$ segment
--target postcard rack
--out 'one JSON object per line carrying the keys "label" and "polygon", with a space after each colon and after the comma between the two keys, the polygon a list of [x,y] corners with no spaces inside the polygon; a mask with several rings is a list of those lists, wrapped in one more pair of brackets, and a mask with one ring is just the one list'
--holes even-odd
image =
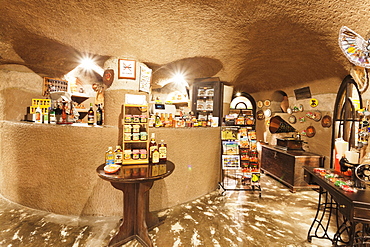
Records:
{"label": "postcard rack", "polygon": [[259,165],[257,148],[256,133],[253,125],[240,125],[236,126],[221,126],[221,143],[222,147],[221,166],[221,176],[219,184],[220,188],[223,192],[230,190],[237,191],[257,191],[261,198],[260,173],[260,165]]}

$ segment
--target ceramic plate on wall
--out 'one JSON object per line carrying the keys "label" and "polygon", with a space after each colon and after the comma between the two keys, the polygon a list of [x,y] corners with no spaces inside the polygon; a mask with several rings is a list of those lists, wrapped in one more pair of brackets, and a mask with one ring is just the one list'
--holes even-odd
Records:
{"label": "ceramic plate on wall", "polygon": [[271,110],[270,109],[266,109],[264,112],[265,117],[270,117],[271,115]]}
{"label": "ceramic plate on wall", "polygon": [[271,101],[269,100],[265,100],[264,103],[265,106],[268,107],[271,105]]}
{"label": "ceramic plate on wall", "polygon": [[288,120],[290,122],[288,123],[295,124],[296,122],[296,117],[293,115],[291,115]]}
{"label": "ceramic plate on wall", "polygon": [[308,128],[307,126],[306,132],[306,136],[310,138],[315,136],[316,132],[315,128],[313,126],[309,126]]}
{"label": "ceramic plate on wall", "polygon": [[264,101],[259,100],[257,103],[257,107],[260,108],[262,108],[264,103],[262,102]]}
{"label": "ceramic plate on wall", "polygon": [[331,126],[332,122],[331,117],[332,116],[326,115],[322,118],[321,123],[322,126],[327,128]]}
{"label": "ceramic plate on wall", "polygon": [[289,106],[287,109],[287,113],[290,114],[292,114],[292,110]]}
{"label": "ceramic plate on wall", "polygon": [[263,120],[265,117],[265,115],[263,111],[262,110],[258,110],[256,113],[257,119],[259,120]]}
{"label": "ceramic plate on wall", "polygon": [[299,107],[298,107],[300,112],[302,112],[304,109],[302,104],[300,104]]}

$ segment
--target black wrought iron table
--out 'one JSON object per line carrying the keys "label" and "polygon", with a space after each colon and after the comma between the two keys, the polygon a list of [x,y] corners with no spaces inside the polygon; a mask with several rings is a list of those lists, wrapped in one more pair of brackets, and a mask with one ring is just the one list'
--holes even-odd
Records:
{"label": "black wrought iron table", "polygon": [[[333,246],[339,246],[343,245],[348,246],[370,246],[370,189],[360,189],[356,192],[347,192],[334,185],[334,184],[313,171],[314,167],[303,167],[305,181],[310,184],[316,184],[320,186],[319,191],[319,198],[317,211],[315,217],[309,230],[307,238],[310,243],[313,237],[317,238],[328,239],[332,241]],[[337,228],[332,230],[336,233],[331,235],[329,230],[334,226]]]}

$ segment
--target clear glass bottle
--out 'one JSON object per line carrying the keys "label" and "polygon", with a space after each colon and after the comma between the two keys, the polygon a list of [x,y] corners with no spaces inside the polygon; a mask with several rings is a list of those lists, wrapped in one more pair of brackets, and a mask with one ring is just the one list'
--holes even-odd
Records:
{"label": "clear glass bottle", "polygon": [[105,158],[105,164],[108,165],[113,165],[115,160],[114,152],[112,147],[108,147],[108,150],[106,151]]}

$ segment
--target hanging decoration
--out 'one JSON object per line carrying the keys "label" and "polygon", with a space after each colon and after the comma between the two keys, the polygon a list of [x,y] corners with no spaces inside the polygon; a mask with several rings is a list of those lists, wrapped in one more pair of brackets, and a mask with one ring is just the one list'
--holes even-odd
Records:
{"label": "hanging decoration", "polygon": [[361,67],[370,68],[370,40],[366,40],[358,34],[347,27],[343,26],[340,30],[339,37],[339,45],[341,49],[349,61],[354,64]]}

